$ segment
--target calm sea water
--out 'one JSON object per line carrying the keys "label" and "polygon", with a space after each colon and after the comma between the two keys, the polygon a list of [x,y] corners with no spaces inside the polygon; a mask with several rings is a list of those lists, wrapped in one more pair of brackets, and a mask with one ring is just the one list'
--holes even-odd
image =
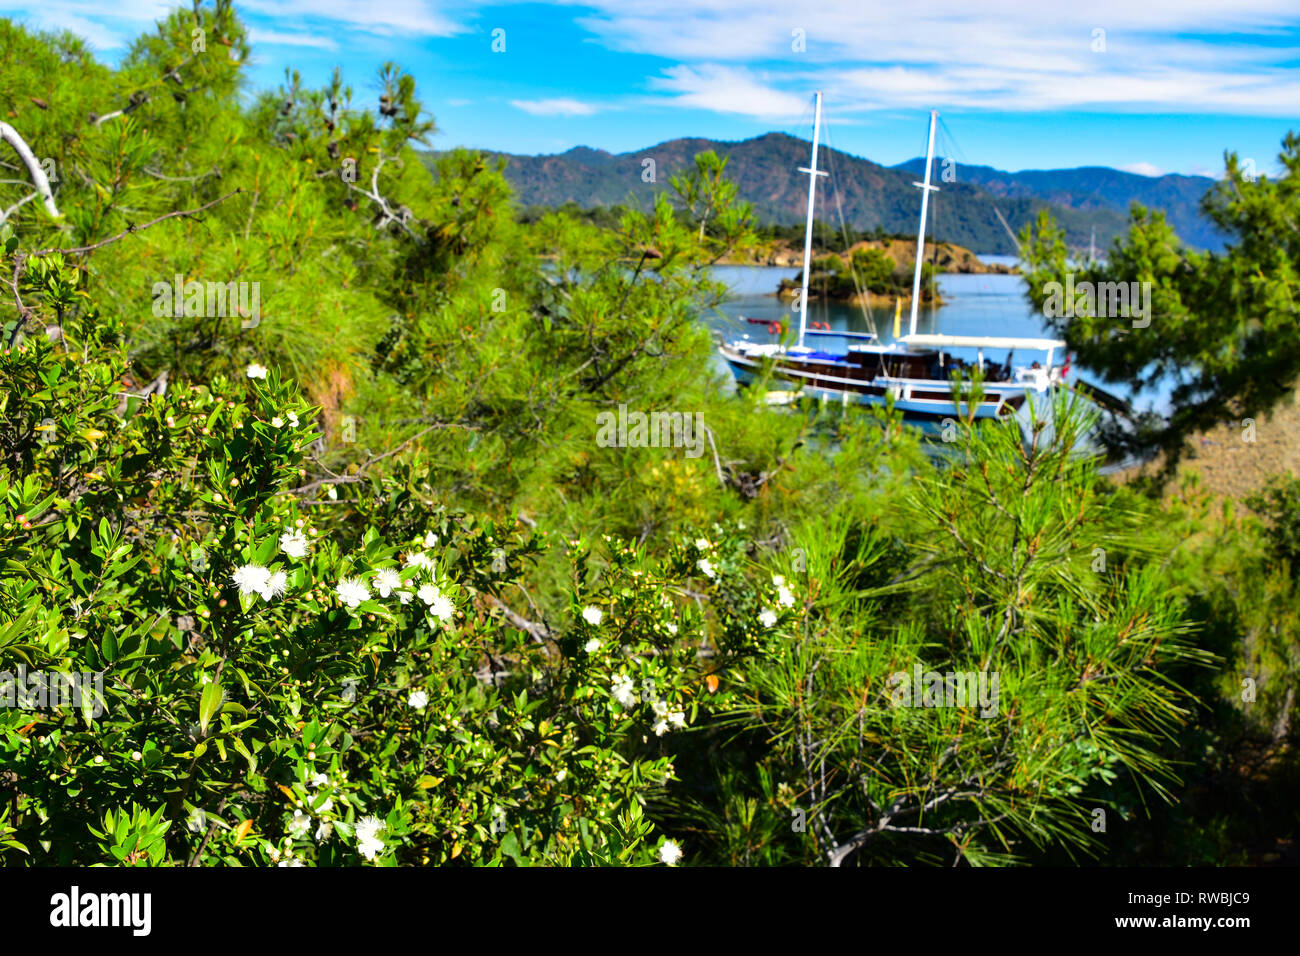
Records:
{"label": "calm sea water", "polygon": [[[1052,337],[1042,314],[1032,309],[1025,295],[1025,282],[1020,275],[943,274],[936,279],[944,305],[919,310],[917,332],[964,335]],[[713,274],[727,284],[732,294],[721,306],[701,318],[728,340],[746,337],[758,342],[775,342],[764,326],[748,324],[743,317],[783,320],[797,327],[799,313],[774,295],[780,279],[797,277],[800,269],[762,266],[717,266]],[[869,332],[872,328],[861,306],[813,300],[809,301],[808,322],[826,322],[834,330]],[[1124,385],[1108,385],[1084,368],[1073,366],[1069,376],[1093,382],[1143,408],[1154,405],[1159,411],[1168,407],[1168,387],[1136,394]],[[870,313],[882,342],[893,341],[893,307],[877,307]],[[837,352],[852,340],[831,336],[817,336],[807,344]],[[1017,260],[1011,256],[984,255],[981,261],[1014,265]],[[1044,358],[1042,353],[1026,352],[1016,357],[1016,364]],[[975,349],[952,349],[953,354],[972,361],[977,357]],[[1001,362],[1006,359],[1006,351],[985,350],[986,359]],[[910,311],[905,305],[901,319],[902,334],[907,334]],[[714,355],[719,370],[729,375],[725,361]]]}

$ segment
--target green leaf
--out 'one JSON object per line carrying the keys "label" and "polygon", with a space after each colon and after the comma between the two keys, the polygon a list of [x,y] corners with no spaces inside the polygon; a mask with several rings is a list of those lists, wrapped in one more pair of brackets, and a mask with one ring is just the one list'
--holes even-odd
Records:
{"label": "green leaf", "polygon": [[219,681],[213,680],[212,682],[204,686],[201,696],[199,718],[201,732],[206,734],[208,725],[212,717],[221,706],[223,692]]}
{"label": "green leaf", "polygon": [[23,632],[39,609],[39,605],[29,605],[26,611],[15,620],[0,628],[0,647],[13,641]]}
{"label": "green leaf", "polygon": [[529,865],[528,861],[522,854],[515,834],[512,832],[506,834],[501,841],[500,846],[501,852],[512,859],[518,866],[525,867]]}

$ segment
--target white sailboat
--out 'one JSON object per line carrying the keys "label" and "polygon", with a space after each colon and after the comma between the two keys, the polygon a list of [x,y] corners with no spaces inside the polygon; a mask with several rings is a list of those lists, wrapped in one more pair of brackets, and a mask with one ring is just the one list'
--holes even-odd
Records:
{"label": "white sailboat", "polygon": [[[890,401],[908,420],[938,422],[957,413],[949,376],[952,368],[969,368],[969,364],[948,354],[946,349],[971,348],[977,350],[977,367],[984,373],[983,393],[972,409],[976,418],[997,418],[1017,413],[1030,395],[1044,396],[1064,381],[1064,368],[1053,363],[1056,356],[1066,354],[1064,341],[1042,338],[918,334],[917,329],[926,223],[930,193],[939,189],[931,183],[937,111],[931,111],[924,181],[916,183],[922,195],[908,334],[883,344],[874,333],[807,329],[808,286],[812,259],[812,230],[818,177],[828,175],[817,168],[821,120],[821,91],[816,94],[810,166],[798,170],[810,176],[797,344],[759,343],[745,337],[718,346],[739,385],[746,386],[764,374],[770,364],[773,378],[809,398],[882,407]],[[832,336],[851,342],[842,353],[806,347],[808,336]],[[1045,352],[1045,361],[1012,367],[1010,357],[1015,352]],[[985,362],[985,350],[1008,350],[1007,364]],[[959,409],[963,418],[973,412],[966,395]]]}

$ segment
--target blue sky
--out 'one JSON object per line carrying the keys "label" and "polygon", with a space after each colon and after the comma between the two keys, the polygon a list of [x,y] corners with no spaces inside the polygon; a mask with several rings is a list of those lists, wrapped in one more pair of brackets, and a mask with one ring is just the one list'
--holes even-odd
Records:
{"label": "blue sky", "polygon": [[[376,70],[385,59],[395,60],[416,77],[422,97],[440,127],[435,147],[466,146],[525,153],[552,153],[580,144],[622,153],[683,135],[738,140],[775,130],[810,136],[812,90],[823,89],[831,145],[889,165],[923,153],[927,109],[938,108],[946,124],[940,154],[1009,170],[1105,165],[1141,172],[1219,173],[1225,147],[1254,160],[1260,172],[1273,172],[1284,132],[1300,129],[1300,2],[1296,0],[1099,0],[1086,4],[953,0],[825,0],[800,6],[785,0],[597,0],[545,3],[331,0],[235,0],[254,42],[249,78],[255,88],[275,88],[292,65],[311,86],[323,83],[337,64],[361,102],[377,96]],[[104,62],[116,63],[134,38],[174,5],[153,0],[0,2],[0,14],[41,29],[69,29],[87,38]]]}

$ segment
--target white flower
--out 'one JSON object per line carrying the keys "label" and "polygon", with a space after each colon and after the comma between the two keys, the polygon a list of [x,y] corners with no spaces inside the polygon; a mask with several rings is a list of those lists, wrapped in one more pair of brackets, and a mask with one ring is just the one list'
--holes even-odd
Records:
{"label": "white flower", "polygon": [[623,708],[630,709],[636,705],[635,681],[622,674],[617,674],[612,683],[611,691],[614,698]]}
{"label": "white flower", "polygon": [[423,690],[415,690],[410,695],[408,699],[408,705],[418,711],[422,711],[428,704],[428,698],[427,693]]}
{"label": "white flower", "polygon": [[290,836],[296,839],[304,838],[310,830],[311,817],[304,814],[301,810],[295,810],[294,816],[290,820],[287,825],[287,829]]}
{"label": "white flower", "polygon": [[712,545],[707,539],[701,538],[694,542],[696,548],[702,551],[710,549]]}
{"label": "white flower", "polygon": [[354,609],[361,603],[370,599],[370,593],[363,583],[357,578],[343,578],[337,586],[335,592],[340,601],[349,607]]}
{"label": "white flower", "polygon": [[327,489],[327,497],[331,500],[337,500],[337,490],[334,485],[330,485]]}
{"label": "white flower", "polygon": [[287,413],[291,427],[295,427],[295,428],[299,426],[299,420],[297,414],[291,411]]}
{"label": "white flower", "polygon": [[410,591],[399,591],[397,594],[402,605],[409,604],[413,597]]}
{"label": "white flower", "polygon": [[426,533],[423,542],[424,546],[429,548],[437,546],[438,536],[431,531]]}
{"label": "white flower", "polygon": [[239,567],[232,573],[232,580],[238,587],[241,595],[260,594],[265,591],[271,579],[271,573],[267,568],[252,564],[247,564]]}
{"label": "white flower", "polygon": [[454,605],[443,595],[439,594],[434,601],[430,603],[429,612],[430,616],[436,618],[446,624],[451,618],[454,612]]}
{"label": "white flower", "polygon": [[401,586],[402,582],[401,576],[393,569],[379,569],[374,575],[374,584],[381,598],[388,598],[390,594]]}
{"label": "white flower", "polygon": [[668,623],[667,628],[670,634],[675,635],[678,633],[678,626],[674,623]]}
{"label": "white flower", "polygon": [[284,420],[278,416],[273,418],[271,423],[273,427],[278,429],[283,427],[284,423]]}
{"label": "white flower", "polygon": [[304,867],[305,865],[301,860],[297,859],[280,861],[277,865],[279,867]]}
{"label": "white flower", "polygon": [[682,857],[682,851],[679,845],[673,840],[665,840],[659,849],[659,856],[660,860],[669,866],[674,866]]}
{"label": "white flower", "polygon": [[267,368],[259,364],[254,363],[248,365],[246,371],[247,378],[256,378],[265,379],[267,375]]}
{"label": "white flower", "polygon": [[358,850],[365,859],[372,860],[376,854],[384,850],[384,843],[379,839],[377,834],[385,828],[385,824],[374,816],[367,816],[358,822],[355,827],[355,832],[358,843]]}
{"label": "white flower", "polygon": [[777,621],[777,616],[771,609],[765,609],[758,614],[759,623],[765,628],[770,628],[774,627]]}
{"label": "white flower", "polygon": [[709,578],[715,578],[715,566],[707,559],[701,558],[696,563],[699,570]]}
{"label": "white flower", "polygon": [[779,588],[785,586],[785,579],[783,576],[775,575],[772,577],[773,585]]}
{"label": "white flower", "polygon": [[795,600],[791,592],[783,585],[779,585],[777,601],[780,606],[785,607],[793,607]]}
{"label": "white flower", "polygon": [[601,647],[601,642],[595,638],[591,638],[584,646],[584,650],[589,654],[593,654]]}
{"label": "white flower", "polygon": [[656,736],[662,736],[671,726],[680,728],[685,726],[685,713],[680,711],[673,711],[667,703],[661,700],[656,700],[651,707],[659,719],[653,726],[653,731]]}
{"label": "white flower", "polygon": [[272,598],[283,594],[287,585],[287,574],[283,571],[277,571],[269,576],[264,586],[260,591],[260,595],[264,600],[269,602]]}
{"label": "white flower", "polygon": [[434,565],[431,559],[424,552],[414,552],[406,556],[405,563],[405,567],[420,567],[432,569]]}
{"label": "white flower", "polygon": [[557,783],[562,783],[566,779],[567,775],[567,768],[561,768],[557,773],[555,778]]}
{"label": "white flower", "polygon": [[310,796],[308,803],[313,812],[317,814],[329,813],[333,806],[332,798],[326,794],[322,800],[322,791],[331,784],[327,775],[323,772],[317,772],[311,776],[310,785],[316,789],[316,793]]}
{"label": "white flower", "polygon": [[599,626],[603,619],[603,613],[599,608],[592,606],[587,606],[582,611],[582,616],[586,622],[592,626]]}
{"label": "white flower", "polygon": [[305,535],[300,531],[287,531],[280,536],[279,542],[281,549],[287,556],[297,559],[304,558],[310,549]]}
{"label": "white flower", "polygon": [[424,584],[417,590],[417,596],[428,605],[432,605],[441,595],[439,590],[434,584]]}
{"label": "white flower", "polygon": [[321,843],[328,839],[332,834],[333,830],[333,824],[328,821],[322,821],[315,832],[315,839],[317,843]]}

